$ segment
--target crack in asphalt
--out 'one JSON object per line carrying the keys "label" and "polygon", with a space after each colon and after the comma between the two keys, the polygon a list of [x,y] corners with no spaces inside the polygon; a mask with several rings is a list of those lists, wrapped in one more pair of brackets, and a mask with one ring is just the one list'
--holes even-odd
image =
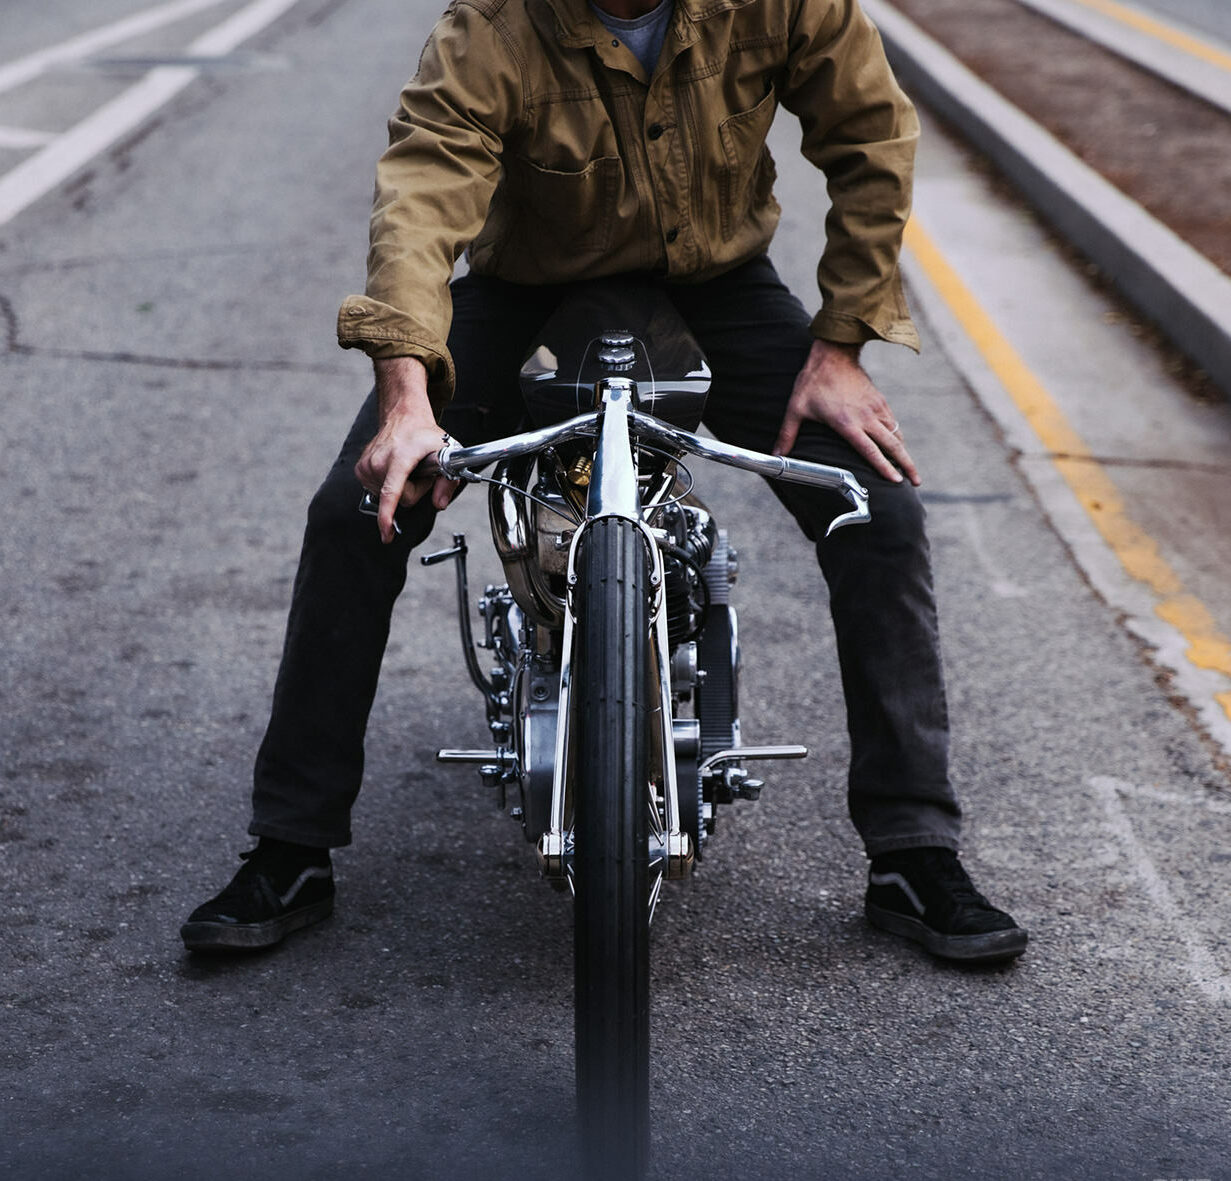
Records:
{"label": "crack in asphalt", "polygon": [[1228,472],[1226,465],[1177,459],[1106,456],[1060,452],[1047,452],[1043,455],[1049,459],[1107,467],[1133,468],[1204,473],[1215,475],[1227,476]]}
{"label": "crack in asphalt", "polygon": [[0,349],[0,356],[13,356],[135,365],[195,371],[234,371],[290,372],[334,376],[354,376],[350,367],[320,362],[303,362],[281,359],[206,358],[172,357],[136,353],[122,350],[72,350],[31,346],[21,342],[19,319],[12,300],[0,292],[0,331],[3,335],[3,345]]}
{"label": "crack in asphalt", "polygon": [[17,353],[20,349],[18,338],[18,323],[15,309],[9,299],[0,293],[0,321],[3,325],[4,341],[4,354]]}
{"label": "crack in asphalt", "polygon": [[198,371],[242,371],[246,370],[309,373],[334,376],[353,376],[355,371],[341,366],[315,362],[300,362],[277,359],[213,359],[168,357],[138,354],[122,351],[117,352],[39,348],[18,343],[8,347],[9,354],[30,357],[136,365]]}
{"label": "crack in asphalt", "polygon": [[1037,461],[1059,461],[1113,468],[1138,468],[1148,470],[1192,472],[1226,477],[1229,473],[1226,465],[1179,459],[1159,458],[1125,457],[1040,450],[1027,450],[1012,448],[1009,453],[1009,462],[1020,472],[1022,462],[1031,463]]}

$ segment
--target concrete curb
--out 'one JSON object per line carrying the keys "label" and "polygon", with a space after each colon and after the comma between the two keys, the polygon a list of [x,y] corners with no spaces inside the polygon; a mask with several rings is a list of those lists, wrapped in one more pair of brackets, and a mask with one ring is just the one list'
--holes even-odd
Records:
{"label": "concrete curb", "polygon": [[1169,229],[1091,169],[1038,124],[1008,102],[884,0],[863,0],[863,6],[878,27],[901,84],[911,95],[957,129],[1007,175],[1042,215],[1108,275],[1123,295],[1156,324],[1225,391],[1231,394],[1231,279]]}

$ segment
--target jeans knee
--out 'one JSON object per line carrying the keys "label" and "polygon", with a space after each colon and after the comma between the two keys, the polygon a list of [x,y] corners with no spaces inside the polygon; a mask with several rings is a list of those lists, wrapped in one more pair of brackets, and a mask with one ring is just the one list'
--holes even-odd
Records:
{"label": "jeans knee", "polygon": [[349,534],[357,531],[363,524],[370,524],[372,533],[376,533],[375,521],[359,512],[364,490],[353,475],[334,472],[322,483],[310,501],[307,513],[307,532],[311,535]]}
{"label": "jeans knee", "polygon": [[882,598],[931,598],[930,552],[925,529],[925,510],[915,489],[909,485],[878,481],[869,488],[871,520],[868,524],[845,527],[825,539],[822,533],[817,545],[818,556],[830,587],[831,601],[836,605],[840,600],[853,610],[880,613],[886,608]]}
{"label": "jeans knee", "polygon": [[869,523],[844,527],[830,536],[826,535],[830,523],[852,506],[835,493],[779,483],[772,484],[774,490],[823,557],[826,550],[863,550],[872,549],[897,552],[925,547],[925,510],[915,488],[908,483],[895,484],[879,478],[868,482],[871,519]]}
{"label": "jeans knee", "polygon": [[869,503],[872,516],[872,526],[881,543],[896,548],[922,545],[925,537],[926,511],[917,490],[906,481],[896,484],[881,480],[870,489]]}

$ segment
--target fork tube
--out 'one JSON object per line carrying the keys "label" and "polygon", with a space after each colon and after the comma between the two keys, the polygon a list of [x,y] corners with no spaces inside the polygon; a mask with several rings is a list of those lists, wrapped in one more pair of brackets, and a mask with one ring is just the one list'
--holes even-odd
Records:
{"label": "fork tube", "polygon": [[598,443],[589,489],[587,508],[587,517],[618,516],[640,523],[640,498],[629,423],[632,406],[633,383],[626,378],[610,377],[601,381],[599,390],[602,406]]}
{"label": "fork tube", "polygon": [[556,744],[553,774],[549,833],[562,839],[565,823],[566,783],[565,778],[566,758],[569,739],[570,700],[572,675],[571,668],[574,622],[571,610],[566,610],[564,617],[560,680],[557,708]]}
{"label": "fork tube", "polygon": [[602,418],[587,510],[588,518],[616,515],[632,520],[645,537],[653,565],[652,585],[657,589],[651,638],[658,666],[659,727],[666,834],[667,877],[682,876],[687,858],[680,830],[680,814],[671,708],[670,655],[661,550],[641,518],[641,505],[630,425],[633,409],[633,385],[628,379],[613,377],[601,382]]}
{"label": "fork tube", "polygon": [[670,655],[663,566],[661,551],[655,543],[651,547],[658,587],[661,592],[657,597],[653,637],[659,676],[659,711],[664,781],[664,800],[668,850],[672,851],[679,846],[680,826],[680,814],[676,766],[674,733],[671,706]]}
{"label": "fork tube", "polygon": [[[633,391],[632,383],[625,378],[609,378],[600,383],[599,394],[602,408],[599,415],[597,448],[589,486],[586,518],[574,533],[568,560],[569,582],[574,583],[577,545],[591,519],[597,516],[622,516],[634,521],[641,528],[638,490],[629,422]],[[570,733],[570,713],[574,619],[570,594],[564,616],[558,714],[549,829],[540,840],[540,860],[548,876],[563,876],[565,869],[565,831],[569,784],[567,774]]]}

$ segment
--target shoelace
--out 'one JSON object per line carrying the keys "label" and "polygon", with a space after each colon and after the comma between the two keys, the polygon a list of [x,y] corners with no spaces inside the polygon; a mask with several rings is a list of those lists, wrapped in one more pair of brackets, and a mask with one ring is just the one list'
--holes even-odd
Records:
{"label": "shoelace", "polygon": [[955,854],[938,852],[927,858],[926,869],[949,887],[949,892],[955,901],[992,909],[990,903],[976,888]]}

